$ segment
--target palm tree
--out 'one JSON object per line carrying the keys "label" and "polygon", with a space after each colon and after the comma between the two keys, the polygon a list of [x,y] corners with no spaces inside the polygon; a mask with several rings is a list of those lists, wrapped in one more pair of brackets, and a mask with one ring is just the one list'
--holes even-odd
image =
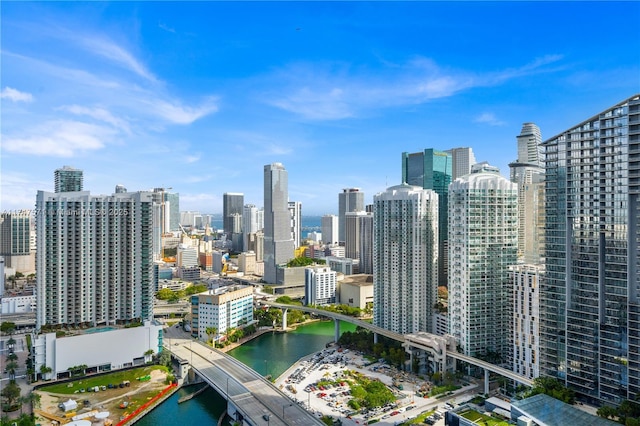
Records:
{"label": "palm tree", "polygon": [[52,368],[47,366],[43,364],[40,368],[40,372],[43,379],[46,380],[48,380],[44,377],[52,372]]}
{"label": "palm tree", "polygon": [[216,327],[210,326],[211,327],[206,327],[205,331],[208,336],[214,336],[216,335],[218,330],[217,329]]}
{"label": "palm tree", "polygon": [[13,361],[8,361],[5,367],[6,372],[10,375],[11,380],[15,379],[15,373],[18,366],[17,362]]}

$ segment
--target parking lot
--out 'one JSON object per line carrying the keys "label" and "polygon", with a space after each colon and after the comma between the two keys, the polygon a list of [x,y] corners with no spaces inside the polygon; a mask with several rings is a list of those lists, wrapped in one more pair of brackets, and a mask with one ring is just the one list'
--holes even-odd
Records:
{"label": "parking lot", "polygon": [[[301,405],[320,416],[326,415],[341,419],[343,425],[363,425],[375,419],[382,425],[393,425],[402,423],[425,412],[434,412],[433,417],[429,418],[426,424],[444,425],[445,400],[441,399],[419,397],[415,392],[425,385],[416,377],[379,362],[371,363],[357,353],[335,348],[328,348],[304,359],[293,366],[276,380],[276,385]],[[364,413],[354,411],[347,404],[351,397],[351,391],[348,381],[349,376],[347,370],[358,372],[369,378],[377,378],[386,385],[396,396],[396,402]],[[468,392],[475,384],[458,392]],[[328,386],[325,382],[332,382]]]}

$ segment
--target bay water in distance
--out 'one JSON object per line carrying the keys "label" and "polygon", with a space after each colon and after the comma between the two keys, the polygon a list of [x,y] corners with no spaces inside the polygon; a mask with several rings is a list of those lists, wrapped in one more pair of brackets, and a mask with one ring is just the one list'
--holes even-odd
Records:
{"label": "bay water in distance", "polygon": [[[244,363],[263,376],[270,375],[275,378],[283,373],[301,358],[321,350],[326,347],[327,343],[333,342],[334,332],[334,321],[321,321],[298,327],[296,330],[285,333],[275,332],[264,334],[227,353]],[[135,423],[136,426],[166,426],[178,424],[205,425],[216,424],[226,407],[226,402],[214,389],[209,389],[192,399],[181,404],[177,402],[180,397],[194,391],[195,387],[181,389],[144,417]],[[341,322],[340,327],[341,332],[355,330],[355,325]],[[228,426],[228,422],[223,425]]]}

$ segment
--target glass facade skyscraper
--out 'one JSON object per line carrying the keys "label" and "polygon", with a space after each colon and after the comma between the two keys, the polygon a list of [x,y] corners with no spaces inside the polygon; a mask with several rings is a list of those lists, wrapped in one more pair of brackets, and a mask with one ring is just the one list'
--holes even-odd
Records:
{"label": "glass facade skyscraper", "polygon": [[364,203],[364,193],[358,188],[345,188],[342,193],[339,193],[339,204],[338,227],[338,237],[340,244],[345,242],[346,229],[345,225],[346,215],[347,212],[351,212],[364,211],[365,208]]}
{"label": "glass facade skyscraper", "polygon": [[448,254],[447,246],[448,234],[448,188],[452,180],[452,159],[451,154],[433,149],[426,149],[422,152],[414,153],[402,152],[402,181],[408,184],[434,190],[439,195],[439,216],[438,220],[439,234],[438,285],[447,286]]}
{"label": "glass facade skyscraper", "polygon": [[77,192],[83,190],[83,171],[69,166],[63,166],[63,167],[54,171],[54,184],[56,193],[67,192]]}
{"label": "glass facade skyscraper", "polygon": [[632,399],[640,394],[640,254],[638,250],[640,231],[638,224],[640,213],[640,95],[636,95],[543,142],[545,157],[546,226],[545,239],[546,277],[541,283],[541,374],[560,378],[568,387],[596,402],[620,403],[623,399]]}
{"label": "glass facade skyscraper", "polygon": [[288,174],[282,163],[274,163],[264,166],[264,282],[274,285],[277,281],[277,266],[286,263],[294,257],[294,242],[291,231],[291,218],[288,207]]}
{"label": "glass facade skyscraper", "polygon": [[244,203],[244,194],[240,193],[223,193],[223,229],[225,233],[230,239],[230,236],[233,231],[233,215],[235,214],[242,215],[243,211]]}

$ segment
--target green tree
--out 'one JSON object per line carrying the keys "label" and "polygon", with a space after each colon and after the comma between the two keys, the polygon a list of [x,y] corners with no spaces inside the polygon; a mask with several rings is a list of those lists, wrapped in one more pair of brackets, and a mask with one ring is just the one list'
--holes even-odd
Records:
{"label": "green tree", "polygon": [[14,380],[10,380],[10,382],[6,385],[4,387],[0,392],[0,396],[3,398],[7,408],[9,409],[15,406],[16,403],[20,397],[20,393],[21,391],[19,387]]}
{"label": "green tree", "polygon": [[160,300],[168,300],[174,297],[174,292],[171,290],[167,288],[162,288],[164,289],[159,290],[156,295],[156,298]]}
{"label": "green tree", "polygon": [[218,330],[216,327],[210,326],[208,327],[206,327],[205,331],[207,335],[211,340],[213,338],[210,336],[214,336],[216,335]]}
{"label": "green tree", "polygon": [[44,377],[52,372],[52,368],[45,365],[42,365],[40,368],[41,377],[44,379]]}
{"label": "green tree", "polygon": [[6,321],[7,322],[2,322],[0,325],[0,332],[10,335],[14,333],[16,328],[16,324],[14,322],[10,322]]}
{"label": "green tree", "polygon": [[599,407],[596,413],[599,416],[606,419],[615,419],[617,416],[617,411],[615,408],[608,406],[601,406],[603,407]]}
{"label": "green tree", "polygon": [[171,355],[168,351],[162,351],[156,354],[155,359],[156,363],[159,365],[163,365],[169,368],[173,367],[172,366]]}
{"label": "green tree", "polygon": [[15,361],[8,361],[5,365],[5,369],[6,371],[9,375],[11,379],[15,379],[15,374],[18,367],[18,363]]}
{"label": "green tree", "polygon": [[533,387],[527,396],[532,396],[541,393],[543,393],[557,399],[569,404],[573,404],[575,401],[575,393],[570,389],[566,387],[558,380],[554,378],[540,376],[542,377],[535,378]]}

